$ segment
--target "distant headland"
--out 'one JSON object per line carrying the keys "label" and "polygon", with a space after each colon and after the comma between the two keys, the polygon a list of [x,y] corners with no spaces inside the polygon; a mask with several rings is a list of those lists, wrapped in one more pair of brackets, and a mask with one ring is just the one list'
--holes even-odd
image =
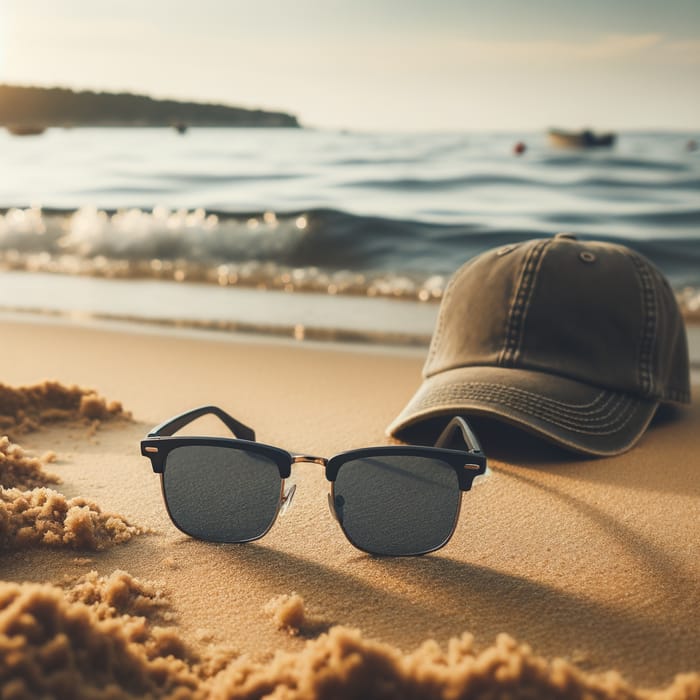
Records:
{"label": "distant headland", "polygon": [[248,109],[220,104],[215,104],[154,99],[140,94],[84,91],[77,92],[70,89],[21,86],[0,84],[0,125],[17,130],[58,126],[64,127],[83,126],[144,126],[185,128],[191,126],[222,127],[244,127],[299,128],[300,124],[295,116],[281,112]]}

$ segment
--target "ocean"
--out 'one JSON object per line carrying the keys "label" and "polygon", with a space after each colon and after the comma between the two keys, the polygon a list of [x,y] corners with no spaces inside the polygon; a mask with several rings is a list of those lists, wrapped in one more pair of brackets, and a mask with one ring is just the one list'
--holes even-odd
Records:
{"label": "ocean", "polygon": [[[0,313],[135,322],[159,326],[270,334],[308,340],[339,340],[424,346],[429,340],[441,295],[451,274],[465,261],[491,247],[565,231],[584,238],[621,242],[651,258],[668,277],[682,305],[691,313],[700,311],[700,151],[687,148],[695,133],[621,133],[614,147],[595,150],[562,150],[549,147],[544,133],[391,134],[295,129],[190,129],[183,135],[166,128],[49,129],[42,135],[19,137],[0,131]],[[526,153],[516,157],[512,146],[522,140]]]}

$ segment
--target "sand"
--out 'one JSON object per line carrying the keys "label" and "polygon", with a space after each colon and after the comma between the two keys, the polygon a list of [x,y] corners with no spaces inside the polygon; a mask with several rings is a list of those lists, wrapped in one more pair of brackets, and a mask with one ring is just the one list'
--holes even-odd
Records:
{"label": "sand", "polygon": [[[88,512],[104,514],[134,531],[102,548],[88,538],[77,546],[29,541],[2,549],[0,600],[0,650],[14,644],[16,666],[0,665],[0,680],[16,682],[17,697],[32,697],[32,672],[57,656],[42,691],[57,693],[61,683],[85,689],[84,697],[123,697],[146,692],[154,696],[261,697],[274,691],[277,697],[485,697],[534,695],[561,697],[646,697],[644,688],[666,689],[664,697],[700,697],[700,676],[700,661],[700,570],[699,533],[700,399],[686,410],[660,415],[637,447],[625,455],[603,460],[576,459],[515,431],[481,423],[477,427],[491,461],[492,473],[467,496],[453,540],[440,552],[420,558],[380,559],[355,551],[328,512],[324,471],[314,464],[296,465],[292,480],[298,486],[292,506],[261,542],[244,545],[214,545],[191,540],[169,524],[157,478],[137,443],[152,425],[190,407],[213,402],[255,429],[259,440],[297,451],[328,456],[343,449],[387,442],[383,431],[418,386],[422,353],[353,349],[248,339],[236,341],[64,325],[0,322],[0,381],[11,387],[34,386],[47,379],[96,391],[105,407],[117,400],[132,417],[98,423],[86,415],[54,416],[10,437],[25,450],[17,461],[56,455],[13,473],[34,480],[17,488],[53,489],[59,503],[83,498]],[[36,621],[47,615],[54,621],[49,631],[23,635],[16,607]],[[87,661],[90,638],[111,659],[98,675]],[[188,431],[224,434],[216,421],[205,419]],[[51,471],[61,483],[42,484],[35,469]],[[120,589],[122,597],[93,591]],[[97,692],[109,681],[113,695]]]}

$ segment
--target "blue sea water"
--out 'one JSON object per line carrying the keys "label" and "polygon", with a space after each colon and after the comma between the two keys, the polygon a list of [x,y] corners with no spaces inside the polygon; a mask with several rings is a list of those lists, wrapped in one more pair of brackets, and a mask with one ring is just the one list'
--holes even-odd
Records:
{"label": "blue sea water", "polygon": [[[464,261],[493,246],[566,231],[582,237],[622,242],[651,258],[669,278],[683,304],[696,311],[700,304],[700,151],[686,148],[694,133],[621,133],[615,147],[596,150],[559,150],[548,145],[545,134],[386,134],[305,130],[191,129],[183,136],[170,129],[90,129],[50,129],[40,136],[20,137],[0,133],[0,309],[86,314],[200,324],[227,328],[334,329],[377,332],[383,318],[406,317],[394,333],[426,338],[447,279]],[[182,287],[191,289],[199,302],[182,306]],[[523,156],[512,153],[517,140],[527,144]],[[399,315],[387,301],[408,304]],[[305,301],[291,300],[295,292],[306,292]]]}

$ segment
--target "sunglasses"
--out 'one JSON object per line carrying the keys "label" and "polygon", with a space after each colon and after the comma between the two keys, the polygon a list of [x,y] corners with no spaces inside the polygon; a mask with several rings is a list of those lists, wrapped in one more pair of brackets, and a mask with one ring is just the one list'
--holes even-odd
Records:
{"label": "sunglasses", "polygon": [[[328,499],[331,512],[350,542],[360,550],[374,555],[405,556],[425,554],[443,547],[451,538],[459,517],[463,492],[470,490],[474,478],[485,473],[487,461],[471,428],[463,417],[452,418],[433,447],[408,446],[381,446],[350,450],[329,458],[293,453],[255,441],[255,432],[215,406],[204,406],[181,414],[154,428],[141,443],[141,453],[151,460],[153,471],[160,474],[165,504],[173,524],[185,534],[207,541],[223,543],[244,543],[262,538],[291,503],[296,486],[285,488],[284,480],[290,476],[292,465],[301,462],[323,465],[331,488]],[[216,416],[231,430],[235,438],[186,436],[172,437],[176,432],[207,413]]]}

